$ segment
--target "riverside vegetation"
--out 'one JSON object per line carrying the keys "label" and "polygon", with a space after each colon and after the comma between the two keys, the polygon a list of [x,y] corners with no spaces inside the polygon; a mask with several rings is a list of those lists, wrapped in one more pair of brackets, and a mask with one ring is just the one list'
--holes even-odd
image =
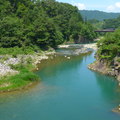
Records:
{"label": "riverside vegetation", "polygon": [[[88,66],[88,68],[92,70],[97,71],[104,74],[116,77],[118,81],[120,87],[120,29],[117,29],[114,33],[110,33],[106,34],[106,36],[98,42],[98,50],[96,54],[96,61]],[[118,107],[112,110],[114,112],[120,113],[120,104]]]}
{"label": "riverside vegetation", "polygon": [[96,59],[97,59],[93,64],[89,65],[89,68],[93,70],[98,71],[104,74],[115,76],[120,83],[120,29],[119,29],[117,30],[113,33],[110,33],[106,34],[106,36],[98,42],[98,50],[96,54]]}
{"label": "riverside vegetation", "polygon": [[33,83],[37,83],[40,78],[35,74],[32,72],[37,69],[37,63],[38,65],[41,61],[42,60],[50,58],[48,56],[48,55],[54,54],[54,51],[45,51],[47,52],[43,52],[31,54],[25,55],[25,54],[20,55],[20,54],[15,57],[12,55],[1,55],[2,58],[0,60],[0,77],[1,75],[0,84],[0,92],[10,91],[22,89],[27,87],[33,84]]}
{"label": "riverside vegetation", "polygon": [[47,54],[52,52],[44,52],[52,48],[56,49],[58,45],[68,41],[75,41],[81,37],[85,39],[85,41],[90,42],[97,36],[94,32],[94,28],[88,23],[83,20],[79,11],[76,7],[66,3],[60,3],[53,0],[4,0],[0,0],[0,56],[0,67],[1,71],[0,78],[0,91],[9,91],[19,89],[33,82],[38,80],[38,78],[32,71],[36,66],[36,61],[39,61],[43,59],[48,59],[48,58]]}

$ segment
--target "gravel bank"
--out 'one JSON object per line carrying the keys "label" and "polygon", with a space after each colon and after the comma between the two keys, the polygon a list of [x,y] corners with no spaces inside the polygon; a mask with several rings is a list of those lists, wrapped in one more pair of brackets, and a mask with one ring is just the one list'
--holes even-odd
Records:
{"label": "gravel bank", "polygon": [[59,45],[58,47],[59,49],[63,49],[63,54],[66,55],[77,55],[86,53],[91,52],[95,50],[97,50],[97,46],[96,43],[91,43],[93,44],[80,44],[66,45]]}
{"label": "gravel bank", "polygon": [[77,48],[81,49],[85,48],[87,48],[85,49],[90,48],[94,50],[97,50],[97,44],[96,43],[92,43],[90,44],[80,44],[66,45],[59,45],[58,48],[76,48],[77,50]]}
{"label": "gravel bank", "polygon": [[9,56],[4,55],[6,56],[1,56],[0,59],[0,77],[2,77],[10,75],[14,75],[19,73],[19,71],[17,71],[11,68],[12,65],[16,65],[21,63],[26,64],[28,60],[29,60],[33,61],[33,65],[36,67],[37,64],[40,63],[41,60],[48,59],[49,57],[49,55],[55,54],[55,51],[51,52],[47,52],[39,53],[40,54],[37,53],[33,55],[19,55],[15,58],[12,58],[14,57],[7,55]]}

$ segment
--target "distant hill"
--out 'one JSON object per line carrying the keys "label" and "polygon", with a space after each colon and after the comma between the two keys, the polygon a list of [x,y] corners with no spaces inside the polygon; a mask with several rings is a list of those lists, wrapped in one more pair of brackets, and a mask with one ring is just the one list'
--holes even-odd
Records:
{"label": "distant hill", "polygon": [[120,13],[109,13],[101,11],[95,10],[80,10],[80,12],[84,19],[91,20],[91,19],[95,19],[101,21],[103,21],[105,19],[113,19],[118,17],[119,15],[120,17]]}

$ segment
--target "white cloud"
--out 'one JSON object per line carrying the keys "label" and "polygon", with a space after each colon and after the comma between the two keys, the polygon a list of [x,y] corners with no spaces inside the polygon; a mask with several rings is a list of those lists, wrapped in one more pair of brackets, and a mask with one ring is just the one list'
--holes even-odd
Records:
{"label": "white cloud", "polygon": [[119,8],[120,8],[120,2],[116,2],[118,3],[115,3],[115,6]]}
{"label": "white cloud", "polygon": [[107,11],[114,11],[115,9],[116,8],[112,5],[111,5],[107,7]]}
{"label": "white cloud", "polygon": [[73,3],[74,6],[78,7],[79,10],[83,10],[86,9],[86,8],[85,4],[81,3]]}
{"label": "white cloud", "polygon": [[112,12],[120,12],[120,2],[117,2],[112,5],[110,5],[107,7],[107,11]]}

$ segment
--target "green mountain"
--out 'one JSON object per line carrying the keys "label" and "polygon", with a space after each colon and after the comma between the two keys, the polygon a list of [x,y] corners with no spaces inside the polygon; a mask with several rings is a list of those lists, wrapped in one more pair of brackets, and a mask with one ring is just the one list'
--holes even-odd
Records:
{"label": "green mountain", "polygon": [[103,21],[105,19],[109,19],[118,18],[116,17],[120,16],[120,13],[111,13],[113,12],[109,13],[105,12],[96,10],[80,10],[80,12],[84,19],[90,20],[95,19],[101,21]]}

